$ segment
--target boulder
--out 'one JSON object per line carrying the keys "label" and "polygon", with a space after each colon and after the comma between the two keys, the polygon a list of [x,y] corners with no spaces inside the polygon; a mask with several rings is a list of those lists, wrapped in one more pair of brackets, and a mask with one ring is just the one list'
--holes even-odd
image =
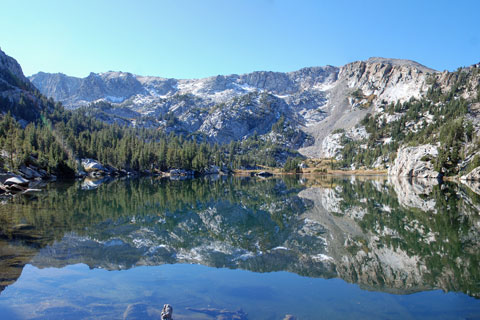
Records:
{"label": "boulder", "polygon": [[81,163],[84,169],[87,173],[101,171],[105,172],[107,170],[102,164],[95,160],[86,158],[88,159],[83,159],[82,158]]}
{"label": "boulder", "polygon": [[395,176],[415,177],[422,178],[440,178],[440,173],[434,170],[433,162],[431,160],[435,159],[438,155],[438,150],[436,146],[428,144],[412,147],[402,147],[398,150],[396,159],[388,171],[388,175]]}
{"label": "boulder", "polygon": [[14,177],[18,177],[18,176],[12,173],[0,173],[0,183],[2,184],[6,183],[4,182],[10,178]]}
{"label": "boulder", "polygon": [[19,168],[20,174],[21,172],[23,176],[28,179],[41,178],[42,176],[39,172],[34,169],[30,167],[27,167],[23,165]]}
{"label": "boulder", "polygon": [[24,187],[28,186],[29,182],[30,181],[19,176],[15,176],[10,178],[9,178],[6,180],[5,180],[4,184],[8,186],[16,185]]}
{"label": "boulder", "polygon": [[172,176],[193,176],[195,172],[187,170],[183,169],[173,169],[169,171],[171,177]]}
{"label": "boulder", "polygon": [[173,307],[171,305],[167,304],[165,304],[162,309],[161,315],[161,319],[164,320],[172,319],[173,313]]}

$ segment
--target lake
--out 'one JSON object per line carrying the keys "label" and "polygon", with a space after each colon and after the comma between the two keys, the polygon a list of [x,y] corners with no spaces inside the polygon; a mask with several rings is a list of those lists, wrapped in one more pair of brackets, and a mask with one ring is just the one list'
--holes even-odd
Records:
{"label": "lake", "polygon": [[381,177],[374,178],[321,176],[315,177],[286,176],[267,179],[244,177],[216,177],[180,181],[152,178],[50,184],[45,191],[31,195],[5,199],[0,207],[0,319],[159,319],[163,304],[173,305],[175,319],[480,319],[480,198],[478,186],[449,183],[438,184],[431,181],[414,181]]}

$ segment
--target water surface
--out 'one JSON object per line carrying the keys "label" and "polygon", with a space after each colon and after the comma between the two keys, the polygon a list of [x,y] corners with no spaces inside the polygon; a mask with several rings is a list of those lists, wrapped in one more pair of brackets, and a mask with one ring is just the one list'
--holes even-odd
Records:
{"label": "water surface", "polygon": [[[480,198],[475,187],[447,183],[442,185],[420,181],[323,177],[311,178],[289,177],[266,179],[228,177],[228,178],[175,181],[149,178],[107,181],[102,184],[83,182],[50,185],[47,190],[32,197],[17,197],[0,205],[0,319],[88,319],[157,318],[164,303],[173,304],[175,319],[214,319],[221,310],[227,310],[226,318],[261,319],[282,319],[288,314],[304,319],[480,319]],[[204,312],[195,312],[191,309],[211,308]]]}

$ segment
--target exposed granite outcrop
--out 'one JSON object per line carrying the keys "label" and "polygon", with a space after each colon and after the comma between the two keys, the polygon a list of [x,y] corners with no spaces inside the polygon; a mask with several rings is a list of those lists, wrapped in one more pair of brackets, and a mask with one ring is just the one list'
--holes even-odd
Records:
{"label": "exposed granite outcrop", "polygon": [[398,150],[396,158],[392,166],[388,169],[388,174],[394,176],[425,178],[436,178],[440,177],[440,173],[434,170],[433,164],[431,160],[436,158],[438,155],[438,151],[437,146],[428,144],[414,147],[402,147]]}

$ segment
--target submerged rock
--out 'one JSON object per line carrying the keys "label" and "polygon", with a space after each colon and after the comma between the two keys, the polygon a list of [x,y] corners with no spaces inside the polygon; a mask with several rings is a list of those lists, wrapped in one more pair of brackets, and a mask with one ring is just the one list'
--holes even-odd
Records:
{"label": "submerged rock", "polygon": [[187,307],[186,309],[193,312],[206,314],[217,319],[228,320],[226,319],[237,320],[247,320],[247,314],[241,310],[237,311],[230,311],[225,309],[207,308],[193,308]]}
{"label": "submerged rock", "polygon": [[146,319],[150,318],[147,310],[148,306],[146,304],[140,303],[137,303],[133,304],[129,304],[123,315],[123,319],[127,320]]}

